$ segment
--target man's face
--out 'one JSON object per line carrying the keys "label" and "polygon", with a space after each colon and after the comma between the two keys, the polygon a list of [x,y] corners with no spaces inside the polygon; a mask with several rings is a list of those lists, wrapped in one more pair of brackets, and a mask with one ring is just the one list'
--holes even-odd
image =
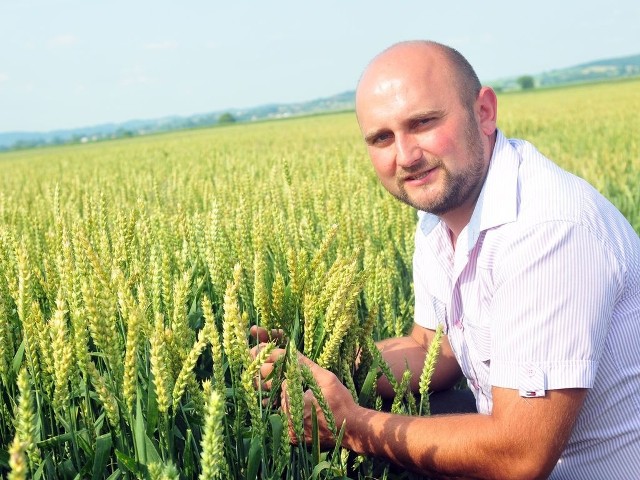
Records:
{"label": "man's face", "polygon": [[484,179],[488,160],[473,107],[463,105],[452,79],[434,64],[417,67],[409,61],[393,67],[386,65],[367,73],[359,86],[357,98],[357,114],[373,166],[382,184],[392,195],[415,208],[441,216],[470,216]]}

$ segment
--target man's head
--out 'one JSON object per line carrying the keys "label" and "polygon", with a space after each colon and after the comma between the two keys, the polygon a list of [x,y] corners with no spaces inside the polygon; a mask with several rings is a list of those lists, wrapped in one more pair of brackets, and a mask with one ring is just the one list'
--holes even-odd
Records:
{"label": "man's head", "polygon": [[361,77],[356,94],[356,110],[360,126],[375,170],[386,189],[401,200],[415,207],[441,216],[453,230],[467,223],[485,177],[492,150],[496,125],[496,96],[490,88],[482,88],[470,64],[456,51],[439,43],[414,41],[396,44],[375,57]]}

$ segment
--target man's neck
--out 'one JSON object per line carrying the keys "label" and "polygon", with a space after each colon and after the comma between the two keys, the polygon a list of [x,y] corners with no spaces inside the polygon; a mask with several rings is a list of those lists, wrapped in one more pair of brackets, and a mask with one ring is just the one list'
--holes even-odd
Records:
{"label": "man's neck", "polygon": [[447,228],[449,235],[450,240],[454,251],[455,251],[458,234],[454,233],[450,228]]}

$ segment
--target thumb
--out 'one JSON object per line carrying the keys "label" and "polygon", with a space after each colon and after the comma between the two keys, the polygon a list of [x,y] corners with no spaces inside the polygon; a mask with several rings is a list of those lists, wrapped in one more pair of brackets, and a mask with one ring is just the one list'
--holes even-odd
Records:
{"label": "thumb", "polygon": [[298,362],[307,366],[313,371],[313,369],[316,369],[325,370],[316,363],[307,357],[303,354],[298,352],[297,357],[298,355]]}
{"label": "thumb", "polygon": [[298,353],[298,359],[299,363],[308,367],[315,379],[319,386],[321,387],[325,384],[331,381],[335,376],[332,372],[320,366],[316,363],[307,357],[302,354]]}

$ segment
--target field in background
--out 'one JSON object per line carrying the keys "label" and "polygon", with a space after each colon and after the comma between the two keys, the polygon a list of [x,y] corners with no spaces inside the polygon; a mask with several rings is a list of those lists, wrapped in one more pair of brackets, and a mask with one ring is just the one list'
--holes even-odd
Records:
{"label": "field in background", "polygon": [[[246,356],[246,326],[253,323],[285,328],[297,348],[336,372],[362,404],[380,406],[371,386],[380,363],[367,340],[405,333],[412,320],[411,261],[415,213],[383,192],[370,165],[352,113],[184,132],[95,144],[0,154],[0,472],[27,470],[35,478],[194,478],[202,472],[209,478],[329,478],[406,478],[379,461],[353,456],[339,449],[328,452],[289,446],[277,409],[264,408],[249,379],[260,365]],[[621,210],[640,233],[640,81],[628,81],[500,96],[499,123],[506,136],[527,139],[563,167],[590,181]],[[406,385],[398,384],[395,411],[424,415],[429,401],[407,395]],[[283,367],[292,383],[309,384],[306,374],[289,361]],[[360,371],[350,369],[358,348],[367,354]]]}

